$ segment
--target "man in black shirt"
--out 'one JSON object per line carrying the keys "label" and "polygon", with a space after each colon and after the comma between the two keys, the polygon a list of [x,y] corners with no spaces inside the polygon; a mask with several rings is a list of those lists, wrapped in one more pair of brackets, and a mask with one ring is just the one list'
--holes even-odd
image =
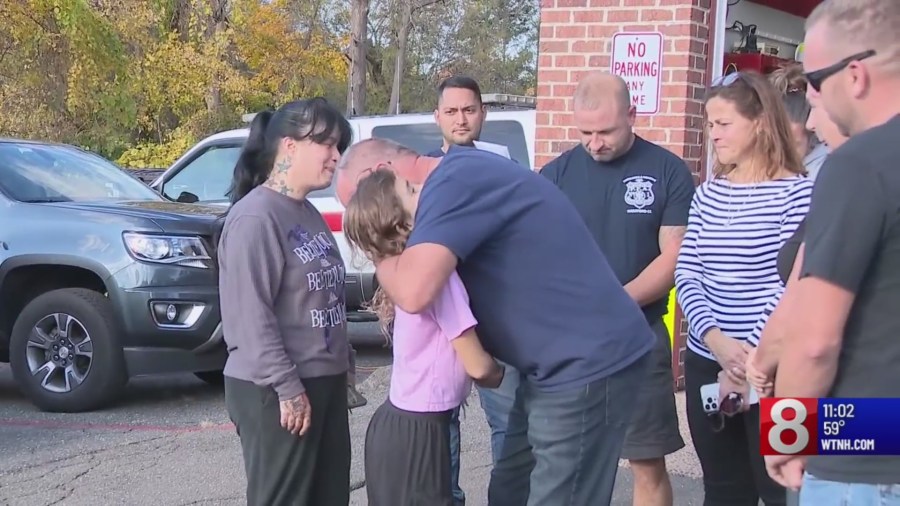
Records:
{"label": "man in black shirt", "polygon": [[633,503],[637,506],[672,506],[673,496],[666,469],[665,456],[685,447],[679,431],[675,402],[670,338],[662,317],[667,313],[667,300],[674,283],[674,270],[694,191],[693,177],[684,161],[669,151],[635,135],[632,130],[635,114],[625,82],[619,77],[600,72],[588,74],[579,84],[574,95],[574,122],[581,135],[582,144],[562,154],[543,168],[541,173],[556,184],[575,205],[626,291],[642,308],[657,337],[651,373],[645,381],[622,452],[622,458],[630,460],[635,480]]}
{"label": "man in black shirt", "polygon": [[[852,137],[828,157],[820,172],[806,223],[803,258],[796,287],[796,300],[804,301],[792,311],[776,378],[775,397],[841,397],[845,398],[900,397],[900,203],[900,93],[900,41],[895,30],[900,20],[900,2],[879,0],[826,0],[808,17],[804,60],[810,102],[825,109],[844,134]],[[782,484],[795,489],[801,486],[800,505],[824,506],[844,504],[853,486],[853,504],[896,504],[896,492],[900,479],[900,456],[825,456],[821,457],[766,457],[769,474]]]}

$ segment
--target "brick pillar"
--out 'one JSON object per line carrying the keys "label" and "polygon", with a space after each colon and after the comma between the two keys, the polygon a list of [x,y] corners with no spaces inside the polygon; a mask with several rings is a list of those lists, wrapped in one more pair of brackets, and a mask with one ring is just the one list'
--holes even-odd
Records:
{"label": "brick pillar", "polygon": [[[535,154],[538,168],[577,142],[577,133],[572,125],[572,96],[579,77],[589,70],[609,70],[613,35],[620,31],[633,32],[657,31],[664,34],[660,112],[651,116],[639,116],[636,125],[637,133],[648,140],[660,144],[685,159],[699,181],[705,154],[701,144],[703,123],[701,102],[707,81],[711,10],[710,0],[541,0],[540,34],[537,95],[537,116]],[[679,311],[676,320],[676,329],[681,329],[673,350],[673,362],[678,388],[683,386],[682,370],[685,329]]]}

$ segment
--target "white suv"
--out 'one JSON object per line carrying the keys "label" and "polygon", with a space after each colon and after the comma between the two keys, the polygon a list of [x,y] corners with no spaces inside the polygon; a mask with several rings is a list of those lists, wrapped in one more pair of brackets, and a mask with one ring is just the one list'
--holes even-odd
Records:
{"label": "white suv", "polygon": [[[185,202],[197,202],[227,206],[229,201],[225,194],[230,186],[233,169],[249,133],[248,128],[217,133],[202,140],[181,157],[150,185],[168,199]],[[344,208],[336,198],[332,187],[310,193],[309,199],[320,211],[333,232],[346,265],[346,286],[348,321],[372,321],[376,319],[373,313],[363,310],[363,305],[370,300],[376,287],[373,265],[359,255],[354,256],[342,230]],[[422,153],[441,147],[442,137],[432,114],[402,114],[400,115],[350,118],[354,142],[371,137],[390,138]],[[484,141],[508,147],[511,157],[527,168],[533,169],[535,110],[505,110],[489,112],[480,137]]]}

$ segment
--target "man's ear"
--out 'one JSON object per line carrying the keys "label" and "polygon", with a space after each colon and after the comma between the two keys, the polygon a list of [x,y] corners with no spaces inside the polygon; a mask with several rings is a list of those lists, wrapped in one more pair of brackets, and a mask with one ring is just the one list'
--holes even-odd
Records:
{"label": "man's ear", "polygon": [[859,62],[853,62],[848,65],[846,74],[849,81],[849,88],[853,97],[859,99],[866,93],[871,85],[871,74],[869,68]]}
{"label": "man's ear", "polygon": [[433,115],[436,124],[437,122],[438,124],[439,114],[439,110],[437,109],[435,109]]}
{"label": "man's ear", "polygon": [[629,106],[628,114],[629,124],[633,127],[636,119],[636,106],[632,105]]}

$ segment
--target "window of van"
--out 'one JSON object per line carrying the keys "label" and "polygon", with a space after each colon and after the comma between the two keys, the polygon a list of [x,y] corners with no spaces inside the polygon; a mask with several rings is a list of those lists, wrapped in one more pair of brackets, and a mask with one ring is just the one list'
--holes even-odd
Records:
{"label": "window of van", "polygon": [[[372,128],[372,137],[386,138],[402,144],[423,154],[438,148],[443,144],[442,135],[437,125],[433,123],[420,123],[416,124],[381,125]],[[503,145],[507,147],[513,160],[531,170],[530,159],[524,131],[520,122],[509,120],[486,120],[481,133],[480,140],[486,142]]]}
{"label": "window of van", "polygon": [[[197,196],[200,202],[220,202],[229,200],[226,194],[231,184],[234,168],[244,144],[240,144],[212,145],[203,150],[167,180],[163,183],[163,191],[166,197],[174,200],[183,192],[188,192]],[[312,198],[332,197],[335,193],[334,180],[331,186],[327,188],[311,192],[307,197]]]}

